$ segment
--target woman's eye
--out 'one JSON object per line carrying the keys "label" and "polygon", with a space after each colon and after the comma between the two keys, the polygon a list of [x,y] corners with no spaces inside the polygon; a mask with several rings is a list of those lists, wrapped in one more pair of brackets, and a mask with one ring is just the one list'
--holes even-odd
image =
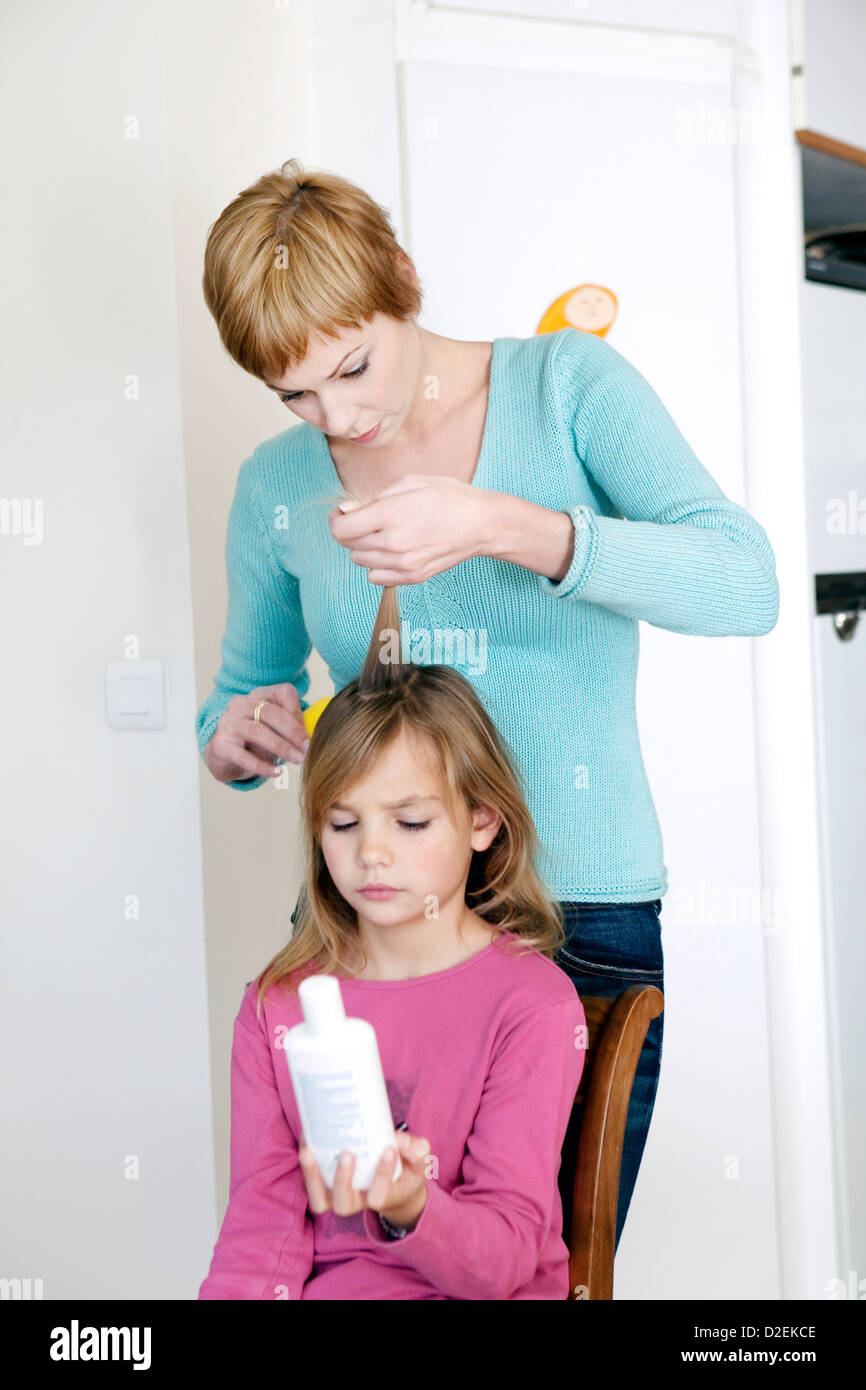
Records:
{"label": "woman's eye", "polygon": [[[343,374],[344,378],[349,378],[358,377],[365,372],[369,364],[369,359],[365,359],[357,368],[347,373]],[[279,400],[283,403],[288,404],[301,398],[306,392],[299,392],[288,394],[279,394]]]}
{"label": "woman's eye", "polygon": [[347,823],[339,824],[331,823],[330,828],[335,831],[343,831],[353,827],[358,822],[345,822]]}

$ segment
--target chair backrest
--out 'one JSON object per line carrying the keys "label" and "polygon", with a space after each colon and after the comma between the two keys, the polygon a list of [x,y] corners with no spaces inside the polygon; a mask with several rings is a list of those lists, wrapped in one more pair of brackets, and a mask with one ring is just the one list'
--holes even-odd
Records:
{"label": "chair backrest", "polygon": [[587,1022],[587,1054],[574,1104],[583,1108],[572,1190],[568,1299],[612,1300],[618,1190],[626,1119],[634,1076],[650,1022],[664,1010],[664,994],[655,986],[631,985],[615,997],[580,995]]}

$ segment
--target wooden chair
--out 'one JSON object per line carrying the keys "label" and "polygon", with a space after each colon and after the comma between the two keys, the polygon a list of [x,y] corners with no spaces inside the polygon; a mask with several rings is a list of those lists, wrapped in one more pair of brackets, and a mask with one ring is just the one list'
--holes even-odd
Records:
{"label": "wooden chair", "polygon": [[618,1193],[623,1143],[628,1107],[638,1060],[651,1021],[664,1010],[663,993],[655,986],[631,985],[616,997],[581,996],[588,1027],[588,1049],[574,1106],[584,1106],[571,1190],[572,1194],[568,1299],[610,1300],[613,1296],[613,1275]]}

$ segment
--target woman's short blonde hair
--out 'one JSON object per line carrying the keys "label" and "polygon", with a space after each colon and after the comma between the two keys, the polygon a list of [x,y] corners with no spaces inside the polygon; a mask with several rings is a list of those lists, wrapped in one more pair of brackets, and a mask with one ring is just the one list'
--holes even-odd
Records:
{"label": "woman's short blonde hair", "polygon": [[225,208],[209,230],[204,259],[203,294],[228,354],[245,370],[261,380],[279,380],[305,358],[311,332],[330,338],[346,328],[360,329],[378,312],[406,321],[419,314],[423,295],[407,270],[387,211],[356,184],[324,171],[305,171],[294,157],[244,190]]}

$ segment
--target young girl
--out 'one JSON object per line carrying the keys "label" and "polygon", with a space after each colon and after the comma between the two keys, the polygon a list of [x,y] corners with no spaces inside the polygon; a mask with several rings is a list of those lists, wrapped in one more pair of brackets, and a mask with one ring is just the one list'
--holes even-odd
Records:
{"label": "young girl", "polygon": [[[534,867],[537,837],[511,758],[469,682],[450,666],[401,664],[385,647],[399,630],[395,591],[385,587],[363,674],[330,699],[315,727],[300,778],[307,860],[304,886],[292,937],[245,993],[235,1022],[232,1061],[231,1177],[229,1202],[200,1299],[433,1300],[567,1299],[568,1268],[558,1176],[563,1141],[583,1065],[584,1012],[573,983],[552,959],[564,936],[558,912]],[[367,1192],[351,1188],[352,1157],[328,1189],[305,1143],[283,1046],[287,1030],[304,1020],[296,986],[307,972],[337,975],[347,1015],[366,1019],[375,1027],[403,1170],[394,1181],[395,1155],[387,1151]]]}

